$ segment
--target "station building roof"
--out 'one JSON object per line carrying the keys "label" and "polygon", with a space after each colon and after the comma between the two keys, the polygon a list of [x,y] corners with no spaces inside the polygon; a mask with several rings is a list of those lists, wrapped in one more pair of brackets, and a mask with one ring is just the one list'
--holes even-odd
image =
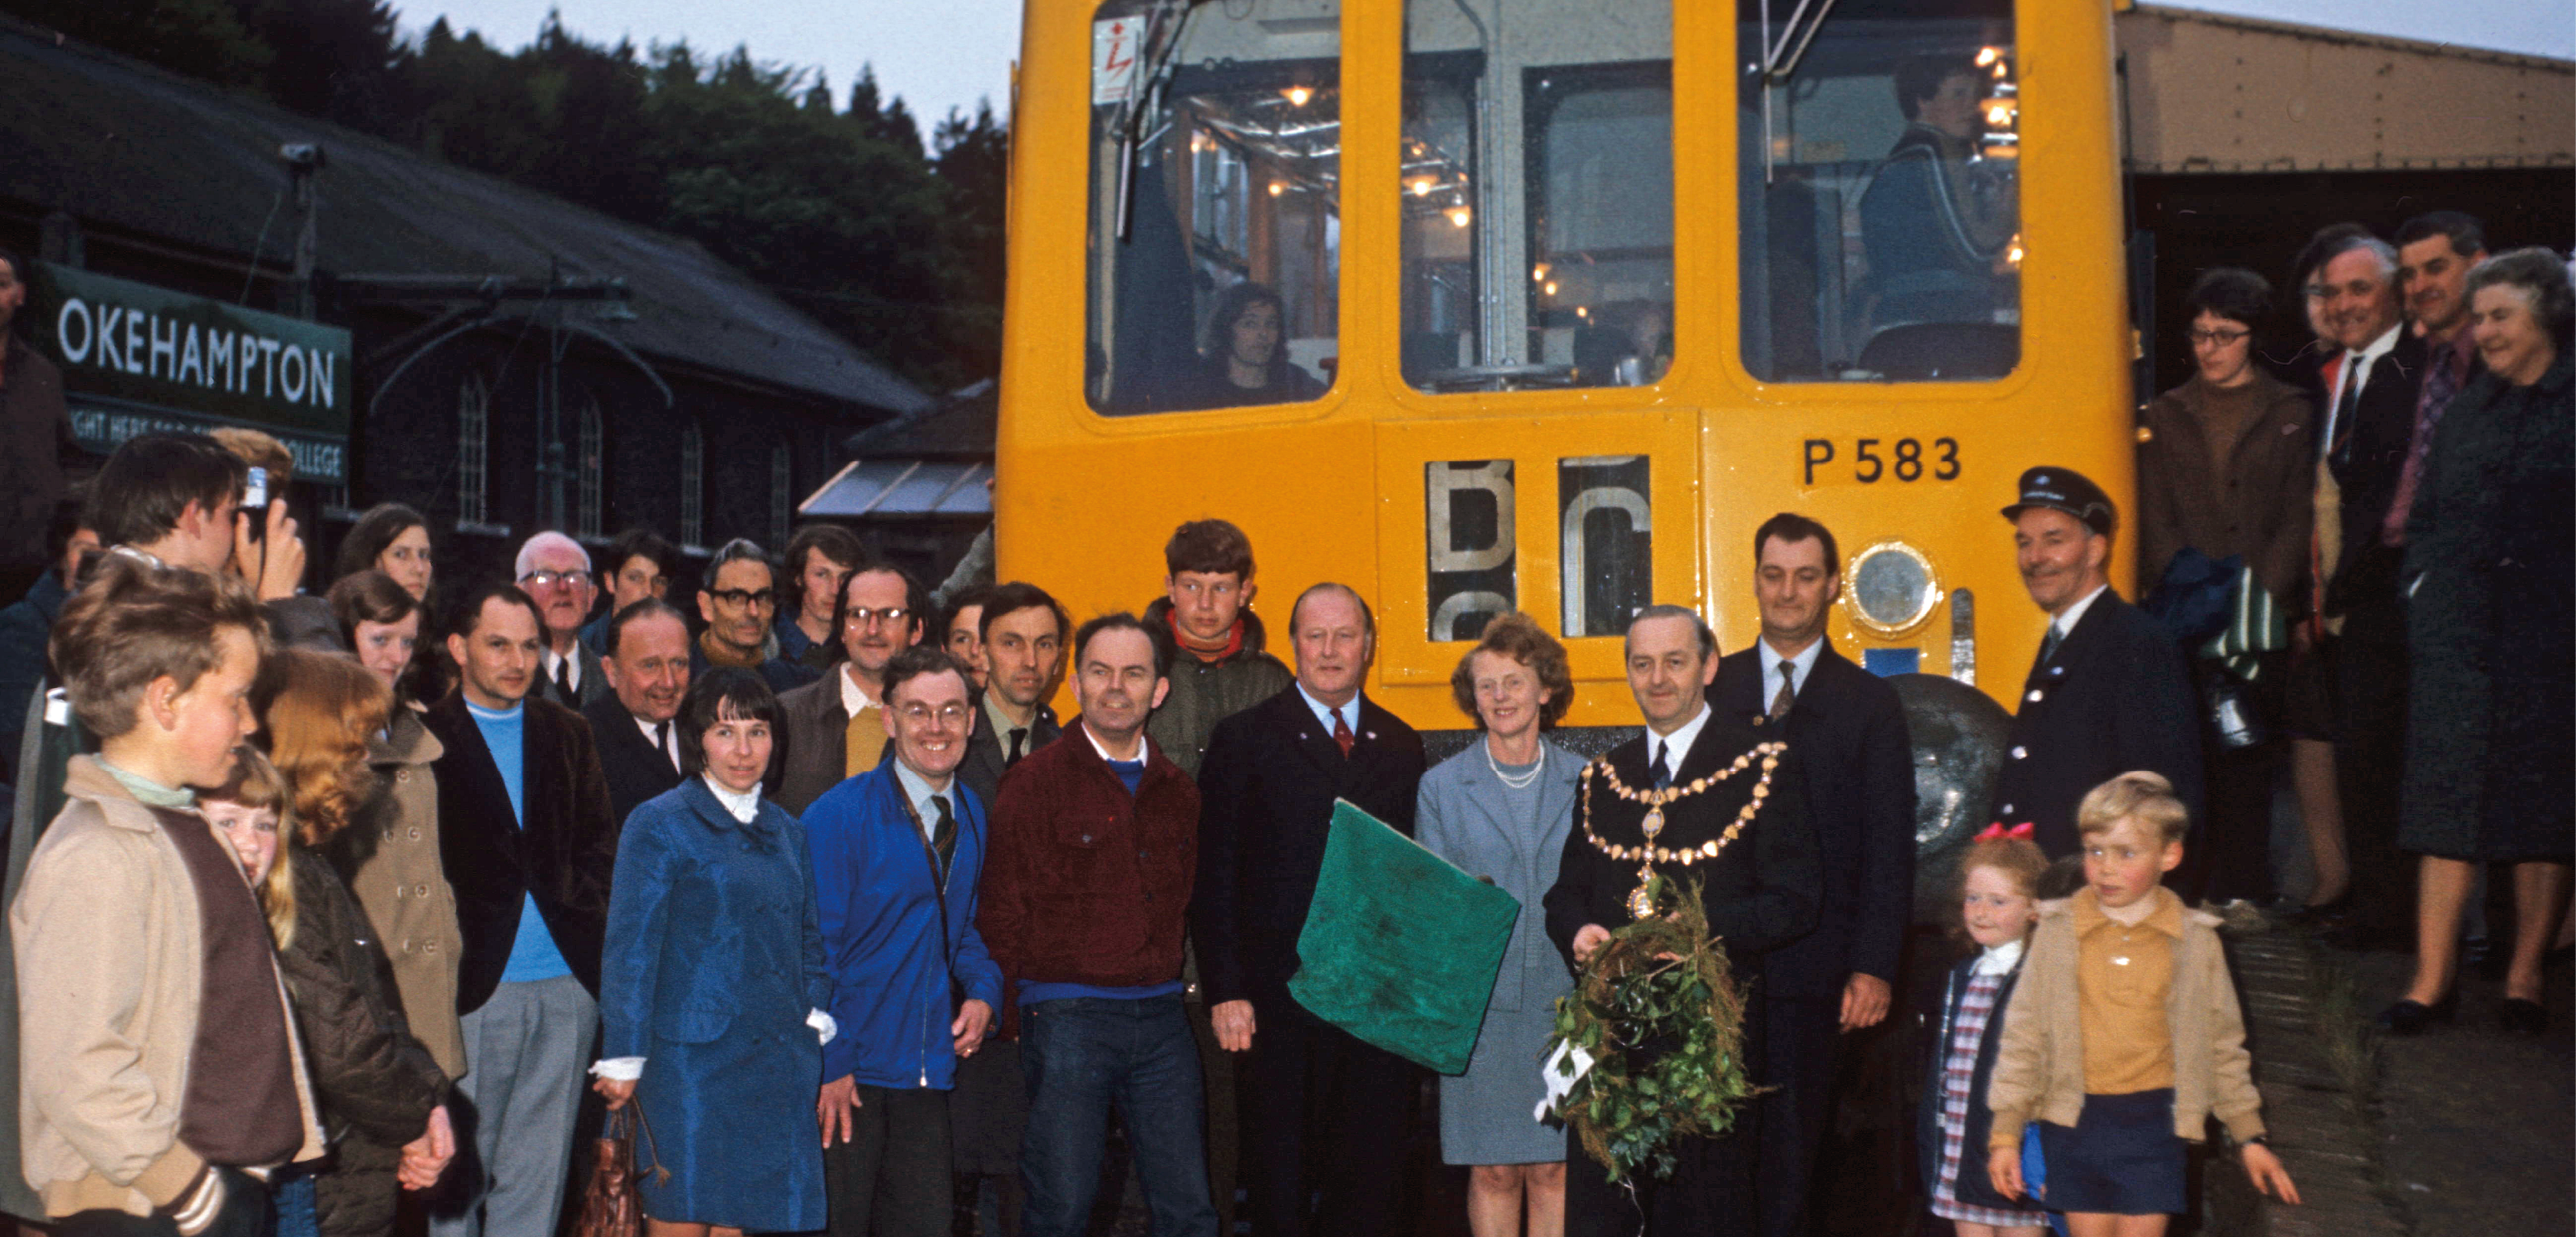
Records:
{"label": "station building roof", "polygon": [[0,133],[8,134],[8,154],[0,160],[0,196],[38,214],[61,209],[82,223],[276,270],[293,248],[298,223],[281,146],[306,142],[322,147],[317,267],[334,274],[623,279],[634,318],[612,328],[617,339],[640,352],[763,385],[898,415],[929,407],[931,398],[696,244],[331,124],[298,115],[71,41],[26,23],[0,17]]}
{"label": "station building roof", "polygon": [[2550,168],[2576,167],[2576,62],[2216,14],[2187,8],[2141,4],[2115,18],[2117,43],[2127,62],[2125,90],[2129,172],[2135,173],[2229,173]]}

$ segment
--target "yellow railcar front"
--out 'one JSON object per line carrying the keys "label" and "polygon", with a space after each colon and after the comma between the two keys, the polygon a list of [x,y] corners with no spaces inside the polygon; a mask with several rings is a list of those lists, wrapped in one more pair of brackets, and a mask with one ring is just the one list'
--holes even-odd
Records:
{"label": "yellow railcar front", "polygon": [[1882,670],[1954,674],[2009,697],[2039,637],[1998,512],[2027,466],[2078,468],[2129,507],[2131,418],[2109,9],[2098,0],[1762,0],[1678,5],[1659,0],[1031,0],[1017,87],[1010,267],[996,511],[1000,574],[1045,582],[1078,614],[1141,606],[1161,589],[1161,544],[1179,521],[1221,515],[1251,533],[1265,614],[1320,579],[1352,583],[1376,604],[1381,636],[1372,694],[1420,728],[1462,728],[1446,679],[1486,616],[1518,607],[1566,637],[1579,685],[1569,726],[1629,724],[1617,634],[1638,605],[1672,601],[1700,609],[1731,649],[1754,639],[1751,534],[1770,513],[1796,509],[1835,529],[1847,560],[1836,646]]}

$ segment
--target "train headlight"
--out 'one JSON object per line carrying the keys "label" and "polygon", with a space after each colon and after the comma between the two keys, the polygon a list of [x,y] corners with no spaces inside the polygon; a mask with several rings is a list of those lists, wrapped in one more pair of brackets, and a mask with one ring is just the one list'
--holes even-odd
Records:
{"label": "train headlight", "polygon": [[1848,617],[1860,628],[1880,638],[1897,638],[1911,634],[1931,617],[1942,598],[1942,589],[1929,557],[1901,539],[1887,539],[1868,545],[1852,557],[1848,569],[1844,606]]}

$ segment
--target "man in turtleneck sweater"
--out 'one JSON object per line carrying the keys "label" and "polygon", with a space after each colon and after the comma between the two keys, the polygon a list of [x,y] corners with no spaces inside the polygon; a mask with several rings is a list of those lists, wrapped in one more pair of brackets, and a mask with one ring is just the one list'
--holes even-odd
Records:
{"label": "man in turtleneck sweater", "polygon": [[1294,677],[1281,661],[1264,651],[1264,628],[1249,608],[1255,594],[1253,553],[1248,538],[1237,526],[1218,518],[1181,524],[1165,547],[1167,597],[1153,601],[1144,614],[1145,625],[1174,646],[1168,696],[1153,714],[1147,730],[1158,748],[1195,779],[1210,735],[1219,721],[1282,692]]}

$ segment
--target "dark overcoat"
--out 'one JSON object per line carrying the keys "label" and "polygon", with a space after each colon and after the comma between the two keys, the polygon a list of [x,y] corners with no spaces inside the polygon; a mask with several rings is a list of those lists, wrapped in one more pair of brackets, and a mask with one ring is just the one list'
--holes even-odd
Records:
{"label": "dark overcoat", "polygon": [[2036,843],[2052,859],[2078,853],[2077,808],[2088,791],[2119,774],[2143,770],[2165,775],[2197,823],[2202,799],[2203,773],[2198,700],[2182,651],[2155,620],[2107,588],[2090,606],[2047,661],[2035,663],[2022,688],[1995,794],[1995,819],[2008,824],[2032,823]]}
{"label": "dark overcoat", "polygon": [[2569,753],[2576,745],[2576,552],[2576,407],[2571,407],[2571,356],[2562,354],[2536,384],[2517,388],[2483,372],[2455,398],[2439,424],[2409,518],[2406,556],[2412,677],[2400,844],[2410,851],[2476,861],[2567,860],[2576,852],[2576,795],[2571,795]]}
{"label": "dark overcoat", "polygon": [[423,721],[445,750],[432,766],[438,785],[441,860],[455,895],[463,948],[458,967],[458,1012],[471,1014],[490,998],[507,967],[525,900],[530,894],[573,976],[595,997],[619,833],[587,721],[569,710],[531,695],[524,700],[524,827],[519,822],[501,773],[459,690],[426,710]]}
{"label": "dark overcoat", "polygon": [[1335,799],[1345,799],[1408,836],[1413,835],[1418,784],[1426,768],[1422,739],[1409,725],[1362,696],[1354,747],[1346,760],[1295,685],[1217,724],[1200,771],[1199,852],[1191,919],[1207,1004],[1250,999],[1259,1015],[1294,1007],[1286,983],[1300,966],[1296,948],[1318,883]]}
{"label": "dark overcoat", "polygon": [[682,780],[678,769],[664,752],[657,750],[639,729],[635,718],[612,691],[589,703],[581,712],[590,726],[611,803],[612,818],[622,825],[639,805],[678,786]]}

